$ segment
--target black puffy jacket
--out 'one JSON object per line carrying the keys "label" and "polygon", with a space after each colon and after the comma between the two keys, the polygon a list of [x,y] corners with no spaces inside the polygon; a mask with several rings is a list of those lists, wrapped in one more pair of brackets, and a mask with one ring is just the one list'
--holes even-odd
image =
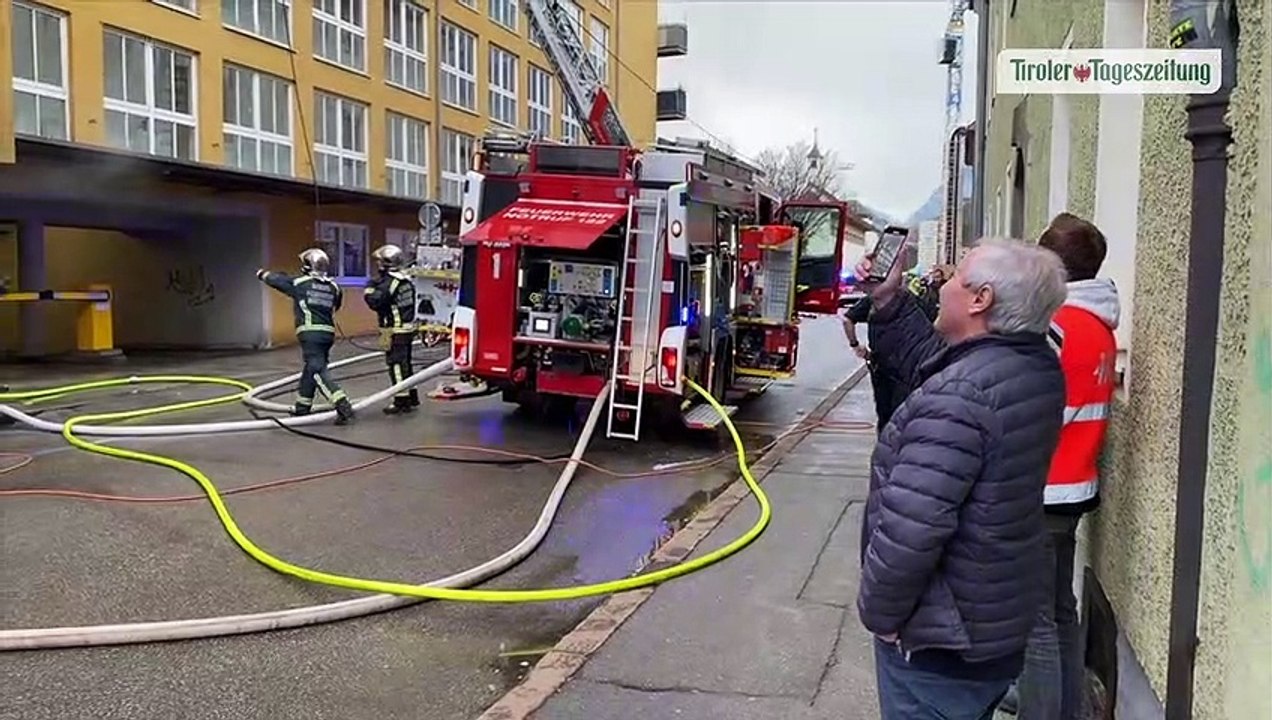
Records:
{"label": "black puffy jacket", "polygon": [[947,650],[966,662],[983,662],[1022,653],[1041,600],[1044,521],[1043,494],[1048,468],[1061,428],[1066,389],[1057,357],[1042,334],[987,335],[947,347],[912,296],[904,292],[872,316],[875,351],[916,387],[882,432],[872,458],[870,489],[863,529],[863,567],[857,607],[864,626],[877,635],[897,634],[904,651]]}

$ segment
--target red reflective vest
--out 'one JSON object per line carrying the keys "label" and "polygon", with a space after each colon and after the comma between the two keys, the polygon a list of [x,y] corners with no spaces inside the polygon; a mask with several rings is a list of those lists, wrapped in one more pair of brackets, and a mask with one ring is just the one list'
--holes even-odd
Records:
{"label": "red reflective vest", "polygon": [[1044,502],[1050,507],[1078,504],[1095,504],[1098,495],[1099,477],[1098,462],[1105,442],[1110,406],[1115,387],[1116,338],[1107,321],[1091,311],[1075,305],[1065,304],[1054,317],[1049,333],[1050,340],[1057,348],[1066,382],[1066,403],[1063,426],[1047,479]]}

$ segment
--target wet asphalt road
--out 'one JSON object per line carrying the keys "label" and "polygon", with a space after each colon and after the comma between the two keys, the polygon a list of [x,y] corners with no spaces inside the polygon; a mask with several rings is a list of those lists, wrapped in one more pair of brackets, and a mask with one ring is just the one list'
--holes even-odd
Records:
{"label": "wet asphalt road", "polygon": [[[601,600],[597,598],[569,602],[519,605],[432,603],[342,623],[258,635],[140,646],[0,654],[0,677],[5,678],[1,718],[208,719],[456,719],[473,717],[516,683],[525,669]],[[6,629],[203,617],[318,604],[357,595],[280,576],[249,559],[226,536],[205,501],[165,504],[128,504],[39,497],[0,497],[0,626]],[[513,546],[530,529],[561,465],[474,466],[398,457],[359,471],[226,498],[243,531],[262,547],[292,562],[338,573],[405,581],[425,581],[477,565]],[[736,476],[736,466],[725,462],[708,471],[623,479],[581,469],[546,540],[531,558],[486,586],[531,588],[589,583],[630,575],[657,545]],[[579,427],[528,420],[494,397],[455,403],[431,403],[411,418],[385,418],[372,409],[352,428],[310,428],[326,435],[393,447],[448,444],[492,446],[547,456],[568,454]],[[129,439],[115,444],[170,455],[199,467],[223,489],[370,461],[381,456],[275,431],[193,438]],[[0,476],[0,489],[51,487],[99,493],[160,496],[197,493],[190,479],[162,468],[69,451],[59,436],[0,427],[0,451],[35,454],[33,464]],[[753,448],[812,410],[856,366],[835,319],[805,322],[799,377],[748,403],[736,418]],[[5,383],[18,387],[84,377],[181,371],[233,375],[257,384],[294,370],[295,350],[192,362],[159,358],[108,368],[0,367]],[[600,430],[586,458],[615,472],[647,472],[653,465],[714,455],[718,448],[706,442],[607,441]],[[67,397],[37,404],[52,418],[220,395],[216,388],[167,386]],[[344,369],[345,387],[357,398],[385,384],[376,362]],[[236,404],[165,417],[163,423],[243,419],[244,409]],[[343,344],[340,356],[361,352]]]}

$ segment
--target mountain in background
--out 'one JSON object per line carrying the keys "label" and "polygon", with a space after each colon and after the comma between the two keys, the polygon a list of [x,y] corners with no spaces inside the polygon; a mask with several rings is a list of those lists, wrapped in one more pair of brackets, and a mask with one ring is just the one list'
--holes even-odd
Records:
{"label": "mountain in background", "polygon": [[[944,204],[944,185],[938,185],[927,200],[911,214],[906,223],[910,227],[926,221],[941,220]],[[974,175],[972,168],[965,168],[962,184],[964,199],[970,198]]]}
{"label": "mountain in background", "polygon": [[912,227],[927,221],[940,220],[944,205],[944,189],[941,185],[932,191],[928,199],[908,217],[906,224]]}
{"label": "mountain in background", "polygon": [[895,218],[884,212],[863,203],[857,200],[849,200],[850,209],[855,214],[867,220],[871,224],[880,230],[891,224],[896,224]]}

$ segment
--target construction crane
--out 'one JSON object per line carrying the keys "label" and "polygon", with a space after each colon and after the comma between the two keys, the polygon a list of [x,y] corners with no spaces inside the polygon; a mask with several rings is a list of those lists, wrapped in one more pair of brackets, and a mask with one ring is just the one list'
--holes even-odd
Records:
{"label": "construction crane", "polygon": [[942,221],[939,227],[938,241],[943,262],[952,264],[956,258],[960,207],[962,202],[962,155],[967,131],[962,125],[962,72],[964,49],[964,16],[968,8],[968,0],[950,0],[951,12],[944,37],[941,64],[947,65],[947,77],[945,107],[946,111],[944,160],[943,177],[945,194]]}
{"label": "construction crane", "polygon": [[610,98],[598,68],[582,42],[583,28],[578,27],[560,0],[528,0],[523,4],[531,25],[531,33],[539,40],[563,87],[563,95],[581,121],[584,132],[593,145],[631,146],[631,140]]}

